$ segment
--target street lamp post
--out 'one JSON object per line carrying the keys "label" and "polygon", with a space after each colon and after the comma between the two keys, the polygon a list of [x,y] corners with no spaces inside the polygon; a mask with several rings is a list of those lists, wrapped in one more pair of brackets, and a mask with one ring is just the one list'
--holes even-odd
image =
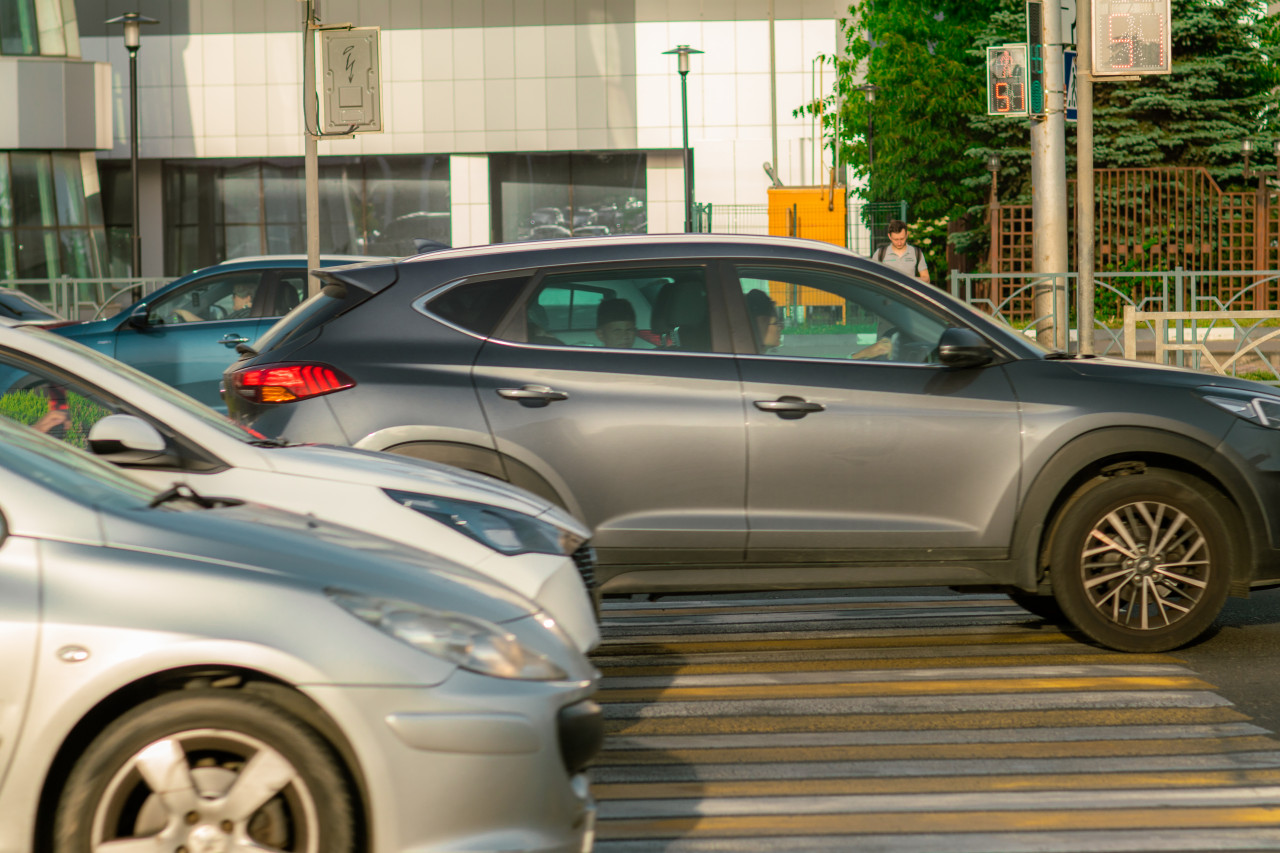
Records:
{"label": "street lamp post", "polygon": [[140,24],[155,24],[159,21],[135,12],[131,12],[106,21],[107,25],[122,24],[125,46],[129,54],[131,172],[132,218],[131,245],[131,276],[141,277],[141,269],[139,221],[138,129],[137,74],[137,53],[140,46]]}
{"label": "street lamp post", "polygon": [[[988,155],[986,164],[991,176],[991,183],[988,210],[990,226],[989,265],[989,271],[994,275],[997,271],[1000,227],[999,222],[998,175],[1002,165],[1000,155],[994,152]],[[995,281],[994,277],[988,280],[984,295],[989,300],[994,298]]]}
{"label": "street lamp post", "polygon": [[872,188],[872,175],[874,162],[873,145],[874,130],[873,125],[873,107],[878,86],[870,83],[865,83],[854,88],[863,92],[868,106],[866,139],[868,154],[868,166],[867,193],[868,201],[874,201],[874,194]]}
{"label": "street lamp post", "polygon": [[693,229],[693,182],[688,135],[687,90],[686,78],[690,68],[689,55],[704,53],[687,45],[678,45],[675,49],[663,52],[666,55],[678,55],[678,70],[681,82],[683,161],[685,196],[685,233],[691,233]]}

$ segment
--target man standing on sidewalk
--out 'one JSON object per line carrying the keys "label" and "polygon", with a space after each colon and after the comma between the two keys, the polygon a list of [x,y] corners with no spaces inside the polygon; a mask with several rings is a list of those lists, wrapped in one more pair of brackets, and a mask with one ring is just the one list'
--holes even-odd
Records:
{"label": "man standing on sidewalk", "polygon": [[873,256],[874,260],[899,271],[911,277],[917,277],[928,283],[930,279],[927,264],[923,254],[919,248],[907,243],[907,226],[905,222],[894,219],[888,223],[888,235],[891,242],[891,246],[881,246]]}

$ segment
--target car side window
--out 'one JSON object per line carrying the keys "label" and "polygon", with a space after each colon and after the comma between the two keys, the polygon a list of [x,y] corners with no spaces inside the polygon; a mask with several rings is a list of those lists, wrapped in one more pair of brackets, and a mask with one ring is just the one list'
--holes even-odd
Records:
{"label": "car side window", "polygon": [[417,303],[420,308],[453,325],[482,336],[489,336],[516,300],[528,282],[528,275],[510,278],[492,279],[466,282],[448,289],[444,293],[427,300],[424,307]]}
{"label": "car side window", "polygon": [[308,284],[306,270],[282,270],[277,273],[275,286],[273,290],[272,304],[265,307],[260,316],[280,317],[285,315],[307,298]]}
{"label": "car side window", "polygon": [[208,276],[155,300],[148,308],[148,322],[153,325],[175,324],[244,318],[254,316],[253,306],[259,291],[262,275],[260,271],[248,270]]}
{"label": "car side window", "polygon": [[705,270],[695,267],[551,273],[544,277],[526,306],[523,328],[516,323],[510,338],[533,344],[637,350],[712,351]]}
{"label": "car side window", "polygon": [[118,403],[69,378],[0,356],[0,415],[28,426],[80,448],[86,448],[88,432],[99,419],[121,411]]}
{"label": "car side window", "polygon": [[741,266],[736,271],[757,353],[788,357],[869,360],[898,363],[924,363],[934,361],[938,341],[949,322],[932,308],[908,294],[897,292],[882,284],[841,273],[815,269],[757,266]]}

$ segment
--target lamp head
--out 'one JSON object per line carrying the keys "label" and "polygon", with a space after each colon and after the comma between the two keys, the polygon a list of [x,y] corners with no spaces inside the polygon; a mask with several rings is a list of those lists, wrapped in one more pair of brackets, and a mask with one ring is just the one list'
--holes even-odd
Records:
{"label": "lamp head", "polygon": [[134,12],[130,12],[104,22],[108,25],[117,24],[123,24],[125,45],[130,51],[136,51],[140,45],[140,24],[158,24],[159,20]]}
{"label": "lamp head", "polygon": [[679,60],[678,65],[678,74],[685,75],[690,71],[690,63],[689,56],[692,54],[701,54],[705,52],[686,45],[678,45],[676,48],[663,52],[664,55],[678,55]]}
{"label": "lamp head", "polygon": [[1253,152],[1253,144],[1251,139],[1243,139],[1241,142],[1241,151],[1244,156],[1247,157]]}
{"label": "lamp head", "polygon": [[1001,159],[998,153],[993,153],[988,155],[987,160],[987,168],[993,175],[999,171],[1001,167]]}

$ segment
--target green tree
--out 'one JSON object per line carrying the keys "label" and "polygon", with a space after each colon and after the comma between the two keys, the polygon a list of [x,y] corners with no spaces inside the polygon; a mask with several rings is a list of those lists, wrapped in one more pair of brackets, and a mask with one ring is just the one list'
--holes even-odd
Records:
{"label": "green tree", "polygon": [[[1028,203],[1031,197],[1029,121],[985,115],[985,47],[1025,40],[1025,9],[1021,0],[855,0],[841,24],[845,47],[835,58],[837,77],[829,103],[842,102],[838,137],[842,159],[862,178],[871,177],[867,200],[908,200],[913,219],[934,220],[981,212],[990,184],[985,155],[1001,154],[1000,197],[1006,203]],[[1269,140],[1280,132],[1276,87],[1280,82],[1280,19],[1267,16],[1264,0],[1172,0],[1172,73],[1125,83],[1103,82],[1095,85],[1094,161],[1096,167],[1205,166],[1224,187],[1242,186],[1241,139],[1254,138],[1265,155]],[[981,229],[952,237],[963,251],[983,239]],[[1068,175],[1074,175],[1074,124],[1067,124]],[[876,87],[874,103],[865,100],[862,82]],[[871,125],[874,164],[868,164],[867,129]]]}

